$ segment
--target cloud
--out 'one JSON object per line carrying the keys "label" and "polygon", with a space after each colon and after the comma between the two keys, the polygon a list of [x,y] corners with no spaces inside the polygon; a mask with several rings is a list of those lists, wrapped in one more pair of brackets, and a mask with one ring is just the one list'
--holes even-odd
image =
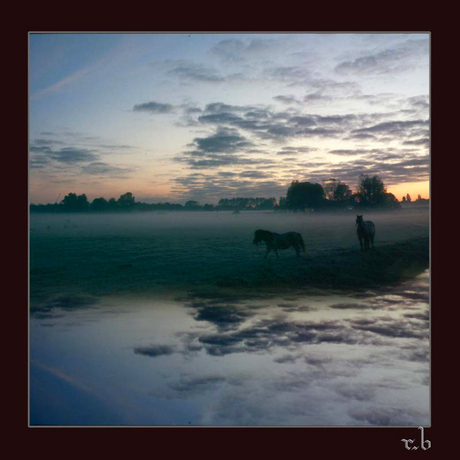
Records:
{"label": "cloud", "polygon": [[414,426],[414,420],[424,420],[424,414],[407,408],[393,407],[386,407],[371,405],[373,406],[362,408],[363,407],[349,409],[349,415],[361,424],[365,425],[380,426]]}
{"label": "cloud", "polygon": [[280,140],[305,137],[335,137],[343,132],[346,126],[355,121],[357,117],[353,115],[328,116],[297,114],[291,110],[287,111],[274,111],[266,107],[229,106],[225,104],[213,104],[213,107],[207,107],[204,115],[198,116],[197,122],[206,125],[210,124],[222,127],[244,130],[261,139]]}
{"label": "cloud", "polygon": [[134,353],[149,357],[157,357],[161,356],[170,355],[174,353],[176,349],[172,346],[166,345],[152,345],[148,346],[134,347]]}
{"label": "cloud", "polygon": [[348,310],[366,310],[368,309],[373,310],[377,310],[381,309],[381,305],[379,304],[373,304],[365,303],[367,304],[355,303],[341,303],[337,304],[334,304],[329,307],[333,309]]}
{"label": "cloud", "polygon": [[362,320],[354,320],[350,321],[353,328],[369,332],[387,337],[398,338],[408,338],[427,339],[429,336],[429,332],[427,329],[426,324],[417,324],[416,322],[410,321],[401,322],[397,320],[392,320],[388,318],[384,321],[381,318],[379,322],[375,322],[369,323]]}
{"label": "cloud", "polygon": [[254,62],[254,60],[265,60],[271,57],[277,52],[286,52],[292,45],[292,37],[288,36],[282,37],[274,37],[262,38],[258,37],[252,38],[232,38],[222,40],[211,48],[211,54],[218,56],[225,62],[236,62],[247,61]]}
{"label": "cloud", "polygon": [[[61,295],[59,296],[53,296],[41,302],[31,304],[31,315],[36,316],[41,315],[40,318],[49,317],[55,317],[56,315],[55,310],[73,311],[77,310],[93,308],[97,306],[99,299],[93,296],[83,296],[75,295],[73,296]],[[49,274],[46,269],[38,269],[40,268],[31,270],[31,277]],[[62,266],[59,270],[63,270]]]}
{"label": "cloud", "polygon": [[61,173],[63,164],[74,171],[84,175],[93,176],[97,175],[102,176],[109,176],[121,178],[126,177],[136,169],[132,167],[124,167],[112,165],[105,161],[100,161],[105,157],[112,153],[125,154],[135,151],[135,147],[126,144],[106,143],[98,137],[90,136],[79,133],[65,131],[63,132],[47,132],[46,139],[38,138],[31,141],[29,149],[30,153],[30,157],[29,164],[31,168],[41,172],[50,172],[57,171]]}
{"label": "cloud", "polygon": [[195,321],[205,321],[210,322],[215,325],[220,329],[225,329],[234,328],[248,319],[254,313],[243,310],[233,305],[225,305],[206,304],[198,306],[197,312],[194,316]]}
{"label": "cloud", "polygon": [[[179,344],[175,349],[190,361],[199,354],[199,360],[211,359],[220,372],[208,373],[193,365],[166,376],[162,387],[156,385],[151,394],[156,398],[187,400],[190,404],[201,403],[192,424],[211,425],[225,425],[374,426],[405,426],[423,424],[429,420],[427,385],[429,381],[428,304],[421,306],[416,294],[428,294],[428,281],[419,279],[394,286],[358,293],[357,309],[351,293],[346,293],[342,304],[328,304],[333,300],[321,299],[322,306],[313,314],[299,315],[295,307],[304,307],[305,292],[298,296],[294,293],[285,296],[250,293],[240,296],[234,292],[198,292],[179,298],[200,326],[177,335]],[[341,312],[331,316],[324,307],[343,306]],[[372,330],[373,326],[396,330],[395,335]],[[244,367],[227,365],[239,359],[247,363]],[[371,310],[365,312],[360,305],[372,306]],[[279,314],[279,308],[291,311]],[[314,294],[311,302],[318,301]],[[415,334],[399,333],[404,330]]]}
{"label": "cloud", "polygon": [[429,148],[430,144],[430,139],[428,138],[420,138],[420,139],[404,141],[403,144],[404,145],[409,145],[422,146],[426,148]]}
{"label": "cloud", "polygon": [[279,96],[274,96],[273,99],[287,105],[293,104],[300,105],[302,102],[292,95],[277,95]]}
{"label": "cloud", "polygon": [[109,175],[113,177],[117,177],[120,178],[129,176],[135,169],[131,167],[119,167],[108,164],[104,162],[93,162],[83,167],[82,166],[81,171],[83,174],[103,176]]}
{"label": "cloud", "polygon": [[220,72],[216,69],[194,61],[183,59],[185,60],[166,60],[153,63],[151,67],[156,70],[165,70],[168,76],[177,78],[181,81],[185,83],[193,82],[197,83],[221,83],[227,80],[229,78],[220,74]]}
{"label": "cloud", "polygon": [[233,128],[222,127],[218,127],[214,133],[207,136],[194,138],[192,143],[187,146],[193,148],[193,150],[189,150],[174,158],[175,161],[184,163],[188,165],[193,169],[200,169],[217,168],[225,166],[266,164],[265,160],[251,158],[248,151],[255,145]]}
{"label": "cloud", "polygon": [[173,105],[152,101],[144,103],[135,105],[134,104],[133,111],[140,112],[147,112],[153,114],[160,114],[171,113],[174,109]]}
{"label": "cloud", "polygon": [[298,360],[300,357],[299,355],[291,354],[286,354],[274,359],[274,362],[279,364],[292,363]]}
{"label": "cloud", "polygon": [[237,130],[223,128],[219,128],[215,133],[204,138],[196,138],[193,140],[193,144],[199,152],[214,153],[231,153],[238,152],[245,148],[253,146],[252,142],[248,142],[246,138],[238,134]]}
{"label": "cloud", "polygon": [[316,150],[316,149],[308,147],[294,147],[286,146],[281,148],[281,150],[277,152],[277,155],[292,155],[302,153],[308,153]]}
{"label": "cloud", "polygon": [[68,147],[55,151],[49,153],[50,157],[56,161],[68,164],[73,164],[91,161],[97,160],[99,156],[87,149],[83,149]]}
{"label": "cloud", "polygon": [[421,127],[426,128],[429,126],[428,120],[411,120],[407,121],[392,121],[380,123],[369,127],[354,130],[351,132],[362,133],[375,133],[388,135],[389,134],[400,133],[404,133],[413,128],[417,128]]}
{"label": "cloud", "polygon": [[359,57],[353,60],[345,61],[339,64],[335,67],[335,71],[340,74],[348,75],[357,74],[372,74],[377,75],[401,72],[413,68],[415,64],[420,65],[421,62],[428,66],[429,41],[426,37],[422,39],[409,39],[404,42],[389,48]]}
{"label": "cloud", "polygon": [[369,150],[361,149],[336,149],[332,150],[329,150],[329,154],[330,153],[337,155],[351,156],[364,154],[369,153]]}

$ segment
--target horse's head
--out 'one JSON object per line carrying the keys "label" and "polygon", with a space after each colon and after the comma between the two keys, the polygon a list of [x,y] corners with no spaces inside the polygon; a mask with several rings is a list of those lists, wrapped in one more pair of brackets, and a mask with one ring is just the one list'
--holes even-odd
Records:
{"label": "horse's head", "polygon": [[266,241],[266,234],[270,232],[268,232],[260,229],[255,231],[254,236],[253,244],[257,244],[261,242],[262,241]]}
{"label": "horse's head", "polygon": [[356,225],[357,225],[363,222],[363,215],[357,215],[356,218]]}

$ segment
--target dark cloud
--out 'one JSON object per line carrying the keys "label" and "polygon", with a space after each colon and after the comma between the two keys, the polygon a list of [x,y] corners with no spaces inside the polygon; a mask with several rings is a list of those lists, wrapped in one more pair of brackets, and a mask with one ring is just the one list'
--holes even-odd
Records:
{"label": "dark cloud", "polygon": [[291,138],[308,137],[335,137],[344,132],[345,126],[356,120],[356,116],[352,115],[336,116],[304,115],[293,115],[292,111],[276,112],[263,107],[247,109],[249,107],[227,106],[223,104],[214,104],[211,111],[209,107],[205,114],[196,119],[199,123],[244,130],[262,139],[277,140],[283,140]]}
{"label": "dark cloud", "polygon": [[428,138],[423,138],[419,139],[406,141],[403,142],[403,145],[409,145],[422,146],[428,148],[429,148],[430,144],[430,139]]}
{"label": "dark cloud", "polygon": [[285,146],[287,147],[282,147],[280,151],[277,152],[277,155],[291,155],[299,153],[308,153],[316,150],[317,149],[306,147],[295,147]]}
{"label": "dark cloud", "polygon": [[258,109],[254,106],[240,106],[232,105],[220,102],[216,103],[210,103],[205,106],[205,112],[214,114],[219,113],[226,112],[224,113],[231,112],[246,112]]}
{"label": "dark cloud", "polygon": [[340,321],[308,322],[294,322],[279,318],[260,320],[249,327],[224,334],[204,334],[199,337],[199,341],[210,355],[221,356],[233,353],[265,351],[273,347],[294,348],[299,344],[340,343],[356,344],[359,339],[354,335],[353,331]]}
{"label": "dark cloud", "polygon": [[[55,310],[72,311],[93,308],[99,305],[98,304],[99,298],[92,296],[83,296],[75,295],[73,296],[63,295],[52,297],[40,302],[35,303],[31,303],[30,311],[33,316],[40,315],[43,319],[45,316],[52,317],[56,316]],[[30,274],[33,276],[49,275],[51,273],[45,269],[32,269]],[[61,267],[57,270],[64,270],[66,267]]]}
{"label": "dark cloud", "polygon": [[239,135],[237,131],[231,129],[219,128],[216,133],[204,138],[196,138],[193,140],[193,144],[199,152],[210,153],[230,153],[239,152],[243,149],[254,145],[252,143],[247,141],[247,139]]}
{"label": "dark cloud", "polygon": [[170,355],[174,353],[176,349],[172,346],[166,345],[152,345],[148,346],[134,347],[134,353],[149,357],[157,357],[161,356]]}
{"label": "dark cloud", "polygon": [[407,134],[411,130],[415,128],[428,128],[429,124],[428,120],[410,120],[408,121],[392,121],[381,123],[371,126],[364,128],[357,129],[352,131],[352,133],[368,133],[381,135],[400,134]]}
{"label": "dark cloud", "polygon": [[280,358],[275,358],[274,361],[275,362],[279,364],[292,363],[298,360],[301,357],[298,355],[290,354],[286,354],[279,357]]}
{"label": "dark cloud", "polygon": [[354,329],[357,329],[375,334],[393,338],[408,338],[427,339],[429,335],[426,324],[418,324],[414,322],[407,321],[403,322],[389,318],[385,319],[380,318],[380,321],[376,322],[373,321],[369,323],[362,320],[351,320],[350,323]]}
{"label": "dark cloud", "polygon": [[206,321],[212,323],[220,329],[228,329],[234,328],[246,321],[249,317],[253,315],[253,312],[244,310],[234,305],[224,305],[208,304],[192,304],[192,307],[198,309],[194,316],[195,321]]}
{"label": "dark cloud", "polygon": [[255,170],[251,171],[247,170],[249,171],[244,171],[240,173],[239,172],[239,177],[246,178],[255,178],[253,179],[266,178],[271,177],[271,174],[260,171]]}
{"label": "dark cloud", "polygon": [[174,109],[173,105],[170,104],[160,103],[153,101],[149,102],[135,105],[134,104],[133,111],[140,112],[147,112],[153,114],[160,114],[171,113]]}
{"label": "dark cloud", "polygon": [[49,156],[54,160],[62,163],[69,164],[74,164],[87,162],[94,161],[98,159],[98,155],[91,151],[87,149],[81,149],[68,147],[55,151],[49,152]]}
{"label": "dark cloud", "polygon": [[37,169],[44,169],[48,166],[50,161],[48,157],[44,156],[38,156],[36,155],[32,158],[30,158],[29,163],[30,168]]}
{"label": "dark cloud", "polygon": [[[232,128],[219,127],[214,134],[211,134],[206,137],[199,137],[194,139],[192,144],[187,145],[195,149],[183,152],[181,156],[175,157],[175,161],[186,163],[193,169],[198,169],[217,168],[225,166],[266,164],[266,161],[249,157],[247,152],[254,144],[249,141],[236,130]],[[182,179],[176,179],[179,183]]]}

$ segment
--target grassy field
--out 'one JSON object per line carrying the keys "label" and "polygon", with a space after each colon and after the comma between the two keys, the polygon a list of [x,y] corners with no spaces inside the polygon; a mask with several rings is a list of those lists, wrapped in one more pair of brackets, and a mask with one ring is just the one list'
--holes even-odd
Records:
{"label": "grassy field", "polygon": [[[365,214],[364,219],[373,221],[376,226],[375,250],[361,254],[354,224],[355,214],[304,214],[243,212],[239,214],[195,212],[146,213],[115,215],[30,215],[30,277],[31,305],[55,293],[74,293],[94,295],[125,293],[153,293],[199,289],[209,287],[253,289],[275,289],[288,286],[334,288],[357,288],[384,283],[392,283],[420,272],[429,266],[429,219],[427,210],[404,210],[393,213]],[[273,253],[264,261],[265,247],[252,245],[254,231],[259,228],[276,232],[297,231],[303,234],[307,252],[298,260],[293,249],[280,252],[280,260]]]}

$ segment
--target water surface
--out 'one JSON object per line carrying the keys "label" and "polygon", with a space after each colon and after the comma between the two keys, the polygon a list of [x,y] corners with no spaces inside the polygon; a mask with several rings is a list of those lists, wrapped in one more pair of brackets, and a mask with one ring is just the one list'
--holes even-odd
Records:
{"label": "water surface", "polygon": [[32,313],[30,323],[30,357],[31,425],[107,425],[318,426],[416,426],[429,424],[429,334],[428,271],[414,279],[390,288],[363,290],[358,292],[294,291],[280,295],[268,295],[261,292],[232,293],[220,291],[189,292],[153,298],[149,296],[71,296],[58,294]]}

